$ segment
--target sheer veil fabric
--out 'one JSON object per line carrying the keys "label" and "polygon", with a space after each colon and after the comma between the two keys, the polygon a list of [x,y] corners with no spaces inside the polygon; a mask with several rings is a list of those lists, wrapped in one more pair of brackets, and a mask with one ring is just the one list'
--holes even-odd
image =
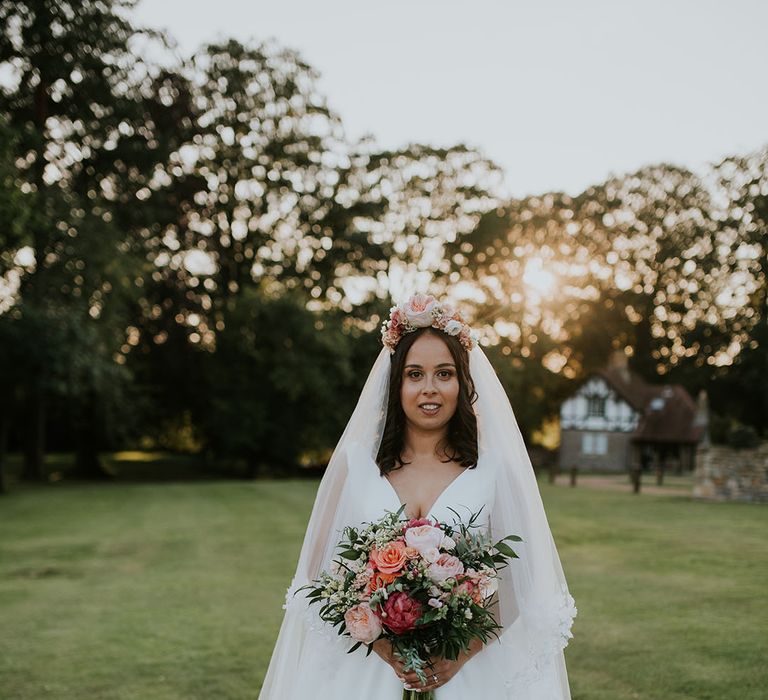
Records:
{"label": "sheer veil fabric", "polygon": [[[563,650],[572,636],[571,627],[577,610],[568,588],[525,445],[507,395],[479,345],[469,352],[470,370],[478,396],[475,406],[480,452],[492,454],[495,487],[490,516],[491,535],[497,538],[516,533],[524,539],[513,546],[519,557],[501,572],[496,616],[502,630],[487,643],[495,646],[509,700],[570,700],[570,694]],[[259,698],[263,700],[308,700],[295,695],[304,654],[329,654],[328,672],[333,673],[332,654],[348,650],[353,644],[317,616],[318,605],[308,606],[302,591],[295,595],[295,591],[330,567],[342,529],[349,524],[354,496],[350,487],[352,470],[373,468],[370,460],[350,460],[347,456],[353,443],[369,451],[375,460],[384,426],[390,368],[390,351],[383,347],[367,378],[356,407],[334,451],[318,489],[294,576],[286,594],[285,613]],[[364,656],[364,649],[352,653]]]}

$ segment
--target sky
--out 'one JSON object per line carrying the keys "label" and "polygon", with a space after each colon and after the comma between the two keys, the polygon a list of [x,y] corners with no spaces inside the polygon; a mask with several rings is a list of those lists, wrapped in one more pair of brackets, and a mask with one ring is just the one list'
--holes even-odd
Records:
{"label": "sky", "polygon": [[258,42],[271,38],[296,51],[321,74],[319,85],[352,140],[370,133],[383,148],[396,148],[415,142],[444,147],[463,142],[503,167],[507,192],[515,197],[560,190],[574,195],[614,174],[628,173],[650,163],[667,162],[698,169],[727,155],[750,152],[768,143],[768,92],[764,88],[768,56],[768,4],[762,0],[641,0],[570,0],[530,2],[515,0],[188,0],[141,0],[133,15],[138,24],[166,29],[187,56],[207,42],[230,37]]}

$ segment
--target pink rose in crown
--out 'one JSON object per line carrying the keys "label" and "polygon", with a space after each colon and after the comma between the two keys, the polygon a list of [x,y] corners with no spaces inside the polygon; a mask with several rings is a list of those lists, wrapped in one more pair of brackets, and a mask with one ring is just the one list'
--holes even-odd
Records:
{"label": "pink rose in crown", "polygon": [[416,294],[401,307],[404,314],[410,324],[417,328],[431,326],[433,321],[432,311],[438,303],[432,295]]}
{"label": "pink rose in crown", "polygon": [[417,620],[422,616],[423,609],[421,603],[414,599],[404,592],[397,592],[390,595],[384,604],[377,612],[381,620],[382,624],[396,634],[401,634],[415,628]]}
{"label": "pink rose in crown", "polygon": [[406,320],[405,316],[403,312],[399,307],[395,307],[392,311],[390,315],[390,329],[395,332],[400,331],[405,324]]}
{"label": "pink rose in crown", "polygon": [[351,637],[357,641],[367,644],[371,643],[380,636],[383,630],[380,620],[367,603],[361,603],[352,607],[345,613],[344,618],[346,625]]}

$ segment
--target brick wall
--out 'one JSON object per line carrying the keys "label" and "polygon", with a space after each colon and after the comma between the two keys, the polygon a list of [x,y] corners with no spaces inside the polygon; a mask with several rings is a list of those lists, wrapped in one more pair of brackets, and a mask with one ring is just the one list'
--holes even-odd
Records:
{"label": "brick wall", "polygon": [[715,445],[697,452],[694,489],[693,496],[700,499],[763,502],[768,502],[768,442],[764,442],[759,447],[750,449],[736,449],[725,446]]}

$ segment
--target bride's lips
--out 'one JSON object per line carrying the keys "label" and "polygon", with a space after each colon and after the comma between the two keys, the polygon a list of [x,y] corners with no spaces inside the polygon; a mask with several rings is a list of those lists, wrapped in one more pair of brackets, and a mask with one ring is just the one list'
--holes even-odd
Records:
{"label": "bride's lips", "polygon": [[[419,405],[421,412],[428,416],[435,416],[439,411],[442,405],[432,402],[428,402],[420,404]],[[426,408],[430,406],[432,408]]]}

